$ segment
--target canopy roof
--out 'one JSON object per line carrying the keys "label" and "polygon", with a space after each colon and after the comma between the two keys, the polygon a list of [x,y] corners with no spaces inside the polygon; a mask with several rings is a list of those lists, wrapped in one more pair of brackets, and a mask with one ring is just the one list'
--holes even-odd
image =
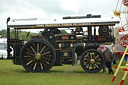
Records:
{"label": "canopy roof", "polygon": [[30,29],[45,28],[50,28],[55,27],[59,28],[70,27],[75,27],[79,26],[80,27],[95,26],[99,26],[103,25],[114,26],[114,25],[119,23],[119,19],[105,18],[86,18],[82,19],[69,19],[53,20],[28,20],[24,19],[18,20],[19,19],[15,20],[12,20],[8,22],[8,28],[12,28],[23,29]]}

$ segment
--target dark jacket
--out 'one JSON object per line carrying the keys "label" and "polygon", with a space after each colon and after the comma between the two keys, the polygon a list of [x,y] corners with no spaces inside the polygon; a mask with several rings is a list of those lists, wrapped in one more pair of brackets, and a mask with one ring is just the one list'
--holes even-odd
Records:
{"label": "dark jacket", "polygon": [[106,62],[111,62],[113,59],[112,52],[107,48],[103,53],[104,58]]}

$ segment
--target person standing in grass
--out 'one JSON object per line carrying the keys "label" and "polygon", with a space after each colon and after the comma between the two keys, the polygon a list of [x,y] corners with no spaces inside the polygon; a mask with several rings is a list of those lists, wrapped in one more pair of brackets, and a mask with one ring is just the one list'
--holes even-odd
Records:
{"label": "person standing in grass", "polygon": [[[104,62],[103,68],[103,72],[106,72],[106,63]],[[102,49],[98,48],[97,50],[102,54],[103,54]]]}
{"label": "person standing in grass", "polygon": [[111,63],[113,59],[112,53],[109,48],[106,48],[104,52],[103,53],[104,58],[106,63],[106,67],[108,68],[109,72],[109,74],[113,74],[112,65],[112,63]]}

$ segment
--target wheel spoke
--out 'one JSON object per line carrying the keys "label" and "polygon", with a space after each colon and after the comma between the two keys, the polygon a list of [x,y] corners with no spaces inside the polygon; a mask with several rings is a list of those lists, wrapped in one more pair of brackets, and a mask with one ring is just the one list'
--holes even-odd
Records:
{"label": "wheel spoke", "polygon": [[39,60],[42,62],[44,68],[46,65],[43,60]]}
{"label": "wheel spoke", "polygon": [[44,60],[47,64],[48,65],[50,63],[48,62],[45,60]]}
{"label": "wheel spoke", "polygon": [[45,45],[41,50],[40,53],[41,54],[44,50],[46,47]]}
{"label": "wheel spoke", "polygon": [[91,53],[87,52],[86,57],[90,60],[91,59],[90,54]]}
{"label": "wheel spoke", "polygon": [[101,63],[100,62],[96,63],[100,65]]}
{"label": "wheel spoke", "polygon": [[35,60],[32,60],[28,62],[27,65],[28,65],[34,61]]}
{"label": "wheel spoke", "polygon": [[25,53],[32,56],[34,56],[34,54],[27,52]]}
{"label": "wheel spoke", "polygon": [[93,60],[96,56],[96,55],[93,51]]}
{"label": "wheel spoke", "polygon": [[33,69],[34,71],[36,69],[37,63],[35,63]]}
{"label": "wheel spoke", "polygon": [[99,56],[98,54],[95,58],[95,59],[99,58]]}
{"label": "wheel spoke", "polygon": [[102,64],[100,62],[96,62],[97,66],[98,65]]}
{"label": "wheel spoke", "polygon": [[39,53],[39,42],[37,45],[37,53]]}
{"label": "wheel spoke", "polygon": [[89,62],[89,59],[85,58],[84,59],[84,60],[88,60]]}
{"label": "wheel spoke", "polygon": [[96,64],[95,65],[98,69],[99,66]]}
{"label": "wheel spoke", "polygon": [[93,54],[94,53],[90,53],[90,57],[92,60],[93,56],[92,58]]}
{"label": "wheel spoke", "polygon": [[95,53],[93,52],[94,53],[90,53],[90,55],[91,59],[95,58]]}
{"label": "wheel spoke", "polygon": [[43,56],[48,54],[52,52],[49,51],[48,52],[41,54]]}
{"label": "wheel spoke", "polygon": [[41,69],[43,69],[42,63],[40,63]]}
{"label": "wheel spoke", "polygon": [[33,44],[33,48],[36,49],[36,46],[34,42]]}
{"label": "wheel spoke", "polygon": [[31,57],[33,56],[24,56],[26,58]]}
{"label": "wheel spoke", "polygon": [[26,61],[30,61],[35,59],[32,57],[25,57]]}
{"label": "wheel spoke", "polygon": [[30,47],[35,54],[36,54],[36,52],[32,46],[30,46]]}
{"label": "wheel spoke", "polygon": [[42,59],[50,61],[52,59],[44,57]]}
{"label": "wheel spoke", "polygon": [[38,70],[41,70],[41,67],[40,63],[42,63],[38,60],[37,64],[38,62]]}
{"label": "wheel spoke", "polygon": [[84,61],[84,65],[89,63],[89,61]]}
{"label": "wheel spoke", "polygon": [[92,67],[89,63],[89,70],[93,69],[92,68]]}
{"label": "wheel spoke", "polygon": [[31,68],[33,69],[36,62],[36,60],[34,60],[30,65]]}
{"label": "wheel spoke", "polygon": [[89,64],[90,65],[88,62],[85,66],[87,68],[89,68]]}
{"label": "wheel spoke", "polygon": [[27,47],[27,51],[31,53],[34,53],[29,49]]}
{"label": "wheel spoke", "polygon": [[50,58],[53,56],[51,55],[45,55],[45,57]]}
{"label": "wheel spoke", "polygon": [[95,70],[94,63],[92,66],[93,70]]}
{"label": "wheel spoke", "polygon": [[88,57],[89,57],[89,52],[85,55]]}
{"label": "wheel spoke", "polygon": [[49,50],[48,46],[44,51],[44,52],[49,51]]}
{"label": "wheel spoke", "polygon": [[100,59],[96,59],[96,62],[100,62],[102,60]]}

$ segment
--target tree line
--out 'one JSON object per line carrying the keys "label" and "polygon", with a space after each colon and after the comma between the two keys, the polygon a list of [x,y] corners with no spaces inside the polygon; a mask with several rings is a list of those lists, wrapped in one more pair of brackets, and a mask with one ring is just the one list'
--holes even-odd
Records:
{"label": "tree line", "polygon": [[[30,36],[26,37],[26,36],[28,33],[29,32],[25,31],[18,30],[18,38],[22,40],[30,40],[31,37]],[[7,38],[7,30],[3,29],[0,31],[1,38]],[[10,31],[10,37],[11,39],[15,39],[15,31],[16,30],[12,29]],[[30,33],[30,35],[34,35],[38,33],[36,33]]]}
{"label": "tree line", "polygon": [[[29,31],[24,31],[18,30],[18,37],[19,39],[27,41],[31,39],[31,37],[29,36],[27,36],[28,32]],[[7,38],[7,30],[6,29],[2,29],[0,32],[1,38]],[[16,30],[12,29],[10,31],[10,37],[11,39],[15,39],[15,31]],[[29,35],[39,35],[41,32],[37,33],[30,33]],[[66,34],[67,32],[64,30],[60,30],[62,34]]]}

